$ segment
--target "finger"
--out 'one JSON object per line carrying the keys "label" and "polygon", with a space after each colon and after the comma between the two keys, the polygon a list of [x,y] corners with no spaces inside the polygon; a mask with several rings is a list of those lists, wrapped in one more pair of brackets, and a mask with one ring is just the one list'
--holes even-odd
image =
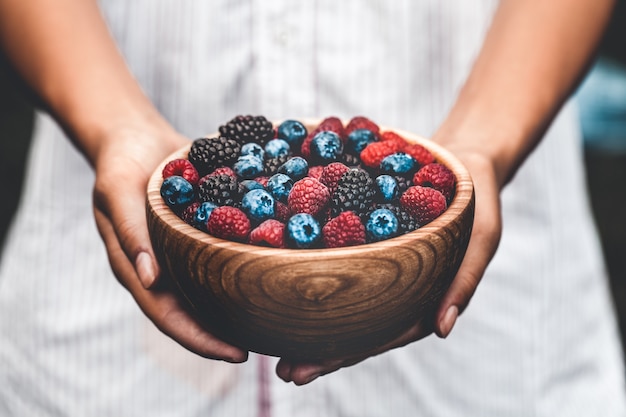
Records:
{"label": "finger", "polygon": [[111,222],[100,210],[96,209],[95,215],[98,228],[107,248],[113,271],[119,280],[133,296],[144,313],[162,332],[170,337],[187,349],[203,357],[223,360],[231,362],[243,362],[247,360],[247,352],[222,341],[203,329],[201,325],[187,312],[186,308],[174,293],[162,290],[149,290],[144,288],[139,281],[134,267],[127,257],[119,244]]}

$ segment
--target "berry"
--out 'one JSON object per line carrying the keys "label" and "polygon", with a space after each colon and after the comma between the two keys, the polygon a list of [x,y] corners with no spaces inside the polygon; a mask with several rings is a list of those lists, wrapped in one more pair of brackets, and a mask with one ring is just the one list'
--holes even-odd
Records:
{"label": "berry", "polygon": [[218,207],[217,205],[211,202],[204,202],[199,205],[196,211],[193,219],[193,223],[194,227],[202,230],[207,231],[207,224],[208,220],[214,209]]}
{"label": "berry", "polygon": [[197,185],[199,178],[198,172],[191,162],[185,159],[176,159],[168,162],[165,166],[162,171],[162,175],[163,179],[176,175],[182,177],[194,186]]}
{"label": "berry", "polygon": [[285,174],[291,177],[294,181],[298,181],[306,176],[308,171],[308,162],[304,158],[298,157],[294,157],[289,159],[283,164],[278,168],[277,172]]}
{"label": "berry", "polygon": [[233,177],[236,178],[236,174],[231,167],[220,167],[206,175],[228,175]]}
{"label": "berry", "polygon": [[292,189],[293,185],[293,180],[287,175],[278,173],[269,178],[267,185],[267,189],[272,195],[275,199],[284,203],[287,203],[287,198]]}
{"label": "berry", "polygon": [[267,219],[251,231],[249,237],[249,243],[255,245],[262,246],[266,246],[278,248],[285,248],[285,242],[284,236],[285,232],[285,224],[275,219]]}
{"label": "berry", "polygon": [[284,223],[286,223],[291,216],[291,212],[286,204],[282,202],[276,200],[275,219],[280,221]]}
{"label": "berry", "polygon": [[418,224],[422,226],[430,222],[441,214],[447,207],[445,198],[441,192],[429,187],[413,186],[408,188],[406,192],[401,196],[400,201],[401,207],[415,218]]}
{"label": "berry", "polygon": [[204,180],[199,183],[199,200],[202,202],[209,201],[221,206],[234,206],[240,203],[241,196],[237,179],[228,175],[223,174],[221,175],[212,175],[204,178]]}
{"label": "berry", "polygon": [[398,196],[401,196],[410,186],[414,185],[411,178],[407,178],[406,176],[398,175],[392,175],[397,182],[398,184]]}
{"label": "berry", "polygon": [[419,225],[415,219],[406,211],[399,206],[395,204],[387,203],[381,204],[375,204],[367,215],[368,217],[371,212],[377,209],[383,208],[388,210],[392,212],[396,217],[398,219],[399,225],[398,235],[406,234],[415,230],[419,228]]}
{"label": "berry", "polygon": [[264,150],[268,158],[274,158],[278,157],[282,155],[290,155],[291,151],[290,146],[288,142],[282,139],[272,139],[265,145]]}
{"label": "berry", "polygon": [[310,177],[305,177],[295,183],[288,197],[288,204],[289,210],[293,213],[305,213],[316,216],[321,213],[326,206],[330,199],[330,193],[327,187],[319,181]]}
{"label": "berry", "polygon": [[241,195],[243,195],[248,192],[254,189],[263,189],[265,188],[262,184],[257,181],[249,179],[245,180],[243,180],[239,182],[239,191]]}
{"label": "berry", "polygon": [[258,144],[253,142],[250,142],[245,144],[241,147],[241,151],[240,156],[247,155],[252,155],[262,160],[264,159],[265,155],[265,151],[263,147]]}
{"label": "berry", "polygon": [[400,195],[399,190],[398,181],[392,176],[383,174],[378,176],[375,180],[376,190],[376,200],[379,202],[390,202],[396,199]]}
{"label": "berry", "polygon": [[255,181],[259,183],[264,187],[266,187],[269,179],[269,177],[265,176],[258,176],[260,177],[255,177],[254,180]]}
{"label": "berry", "polygon": [[180,217],[184,222],[190,225],[195,226],[195,224],[194,220],[196,212],[200,205],[199,201],[194,201],[189,205],[181,212]]}
{"label": "berry", "polygon": [[264,174],[268,176],[276,174],[281,166],[292,157],[289,155],[282,155],[272,158],[266,158],[264,162]]}
{"label": "berry", "polygon": [[242,197],[241,208],[248,216],[251,221],[258,223],[271,218],[275,217],[275,199],[270,193],[262,189],[256,189],[248,192]]}
{"label": "berry", "polygon": [[255,156],[251,154],[247,155],[240,156],[233,166],[233,169],[237,176],[244,179],[250,179],[260,175],[264,172],[264,164],[262,160]]}
{"label": "berry", "polygon": [[359,217],[353,211],[345,211],[329,221],[323,226],[322,231],[324,246],[330,248],[352,246],[366,243],[366,230]]}
{"label": "berry", "polygon": [[368,241],[375,242],[387,239],[398,235],[399,223],[397,218],[394,213],[387,209],[382,208],[374,210],[369,216],[366,225]]}
{"label": "berry", "polygon": [[250,221],[244,212],[237,208],[228,206],[222,206],[214,209],[208,219],[207,226],[207,231],[212,235],[219,238],[242,242],[246,240],[251,228]]}
{"label": "berry", "polygon": [[352,168],[355,167],[360,167],[361,163],[360,157],[357,155],[350,154],[345,152],[342,156],[341,161],[343,163],[347,166]]}
{"label": "berry", "polygon": [[325,167],[321,165],[315,165],[317,166],[310,167],[308,171],[307,176],[309,176],[319,180]]}
{"label": "berry", "polygon": [[354,116],[349,122],[345,129],[347,135],[349,135],[356,130],[367,130],[373,133],[377,139],[380,129],[378,125],[369,119],[365,117],[361,116]]}
{"label": "berry", "polygon": [[200,176],[204,176],[217,168],[225,166],[231,166],[237,159],[241,150],[240,144],[234,140],[220,136],[216,137],[195,139],[192,144],[188,155],[188,159],[196,168]]}
{"label": "berry", "polygon": [[401,145],[394,141],[387,141],[383,142],[374,142],[366,146],[360,154],[361,161],[369,168],[378,169],[383,159],[388,156],[401,150]]}
{"label": "berry", "polygon": [[279,125],[277,129],[277,137],[284,140],[289,144],[292,149],[296,149],[300,147],[302,143],[308,134],[306,127],[300,122],[295,120],[286,120]]}
{"label": "berry", "polygon": [[334,217],[344,211],[354,211],[358,216],[366,212],[373,202],[375,191],[374,181],[366,171],[359,169],[352,168],[344,174],[339,181],[331,200],[331,216]]}
{"label": "berry", "polygon": [[424,166],[414,175],[413,180],[414,184],[433,188],[441,192],[445,197],[447,202],[450,202],[454,194],[456,178],[453,172],[444,165],[437,163],[432,163]]}
{"label": "berry", "polygon": [[288,247],[304,249],[316,247],[321,238],[321,230],[319,222],[311,215],[306,213],[299,213],[292,216],[286,224],[286,243]]}
{"label": "berry", "polygon": [[401,149],[408,145],[408,143],[405,138],[404,138],[398,134],[392,131],[385,131],[380,134],[380,141],[385,142],[392,142],[396,143],[400,146],[400,150]]}
{"label": "berry", "polygon": [[407,154],[402,152],[397,152],[386,157],[381,161],[380,168],[380,172],[393,175],[398,174],[412,174],[417,167],[417,162],[414,158]]}
{"label": "berry", "polygon": [[328,187],[331,195],[335,192],[338,183],[341,178],[350,168],[342,163],[338,162],[333,162],[323,168],[323,170],[319,180]]}
{"label": "berry", "polygon": [[318,133],[322,131],[330,131],[335,133],[343,140],[346,136],[345,127],[344,129],[343,123],[339,117],[331,116],[324,119],[318,126],[315,130],[313,136]]}
{"label": "berry", "polygon": [[346,146],[346,152],[357,155],[369,144],[377,141],[377,137],[372,131],[365,129],[357,129],[350,132],[347,137]]}
{"label": "berry", "polygon": [[315,135],[310,145],[310,158],[313,160],[322,164],[326,164],[338,160],[343,152],[343,143],[339,136],[335,133],[330,131],[322,131]]}
{"label": "berry", "polygon": [[169,177],[164,180],[161,186],[160,191],[161,196],[169,207],[176,212],[181,212],[186,207],[193,202],[195,195],[193,186],[185,179],[183,177],[174,175]]}
{"label": "berry", "polygon": [[250,142],[254,142],[263,146],[274,137],[274,131],[272,123],[263,116],[239,115],[232,119],[224,125],[219,127],[219,131],[222,136],[235,140],[241,145]]}
{"label": "berry", "polygon": [[410,144],[404,147],[403,152],[404,152],[412,156],[418,163],[420,167],[431,163],[435,162],[435,158],[433,154],[427,149],[423,146],[419,144]]}

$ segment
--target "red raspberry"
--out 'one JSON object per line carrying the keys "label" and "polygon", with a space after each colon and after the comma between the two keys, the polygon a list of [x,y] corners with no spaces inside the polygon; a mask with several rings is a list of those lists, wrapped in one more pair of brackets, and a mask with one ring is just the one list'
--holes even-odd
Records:
{"label": "red raspberry", "polygon": [[285,246],[284,236],[285,224],[275,219],[267,219],[250,232],[249,243],[254,245],[275,247],[276,248],[284,248]]}
{"label": "red raspberry", "polygon": [[418,185],[426,187],[431,187],[441,192],[445,197],[447,202],[450,202],[454,192],[456,178],[453,172],[443,164],[435,163],[431,163],[420,168],[413,178],[414,185]]}
{"label": "red raspberry", "polygon": [[322,131],[331,131],[335,133],[345,142],[347,136],[342,121],[336,117],[332,116],[325,119],[312,131],[308,135],[304,140],[301,146],[301,155],[308,159],[310,156],[310,144],[316,134]]}
{"label": "red raspberry", "polygon": [[269,177],[265,176],[260,176],[253,179],[260,184],[264,187],[266,187],[269,179]]}
{"label": "red raspberry", "polygon": [[288,221],[291,216],[291,212],[288,206],[280,201],[276,201],[275,204],[275,219],[285,223]]}
{"label": "red raspberry", "polygon": [[400,206],[415,218],[420,227],[430,222],[446,210],[447,207],[445,198],[441,192],[429,187],[415,186],[411,186],[403,194],[400,199]]}
{"label": "red raspberry", "polygon": [[246,240],[250,232],[251,226],[250,222],[244,212],[237,208],[230,206],[222,206],[214,209],[207,223],[207,229],[210,234],[216,237],[224,239],[242,242]]}
{"label": "red raspberry", "polygon": [[435,158],[431,152],[423,146],[419,144],[410,144],[404,147],[403,152],[413,157],[419,164],[419,166],[423,166],[435,162]]}
{"label": "red raspberry", "polygon": [[366,243],[366,230],[359,217],[353,211],[346,211],[341,213],[336,217],[327,222],[322,229],[323,239],[325,246],[329,248],[352,246]]}
{"label": "red raspberry", "polygon": [[324,166],[317,165],[317,166],[310,167],[308,171],[307,176],[320,180]]}
{"label": "red raspberry", "polygon": [[310,177],[305,177],[294,184],[288,196],[288,207],[292,214],[303,213],[307,213],[315,216],[321,212],[326,206],[330,199],[330,193],[327,187],[319,181]]}
{"label": "red raspberry", "polygon": [[336,189],[338,183],[341,178],[350,168],[344,164],[339,162],[333,162],[326,166],[323,170],[320,178],[320,182],[328,187],[330,194],[332,195]]}
{"label": "red raspberry", "polygon": [[397,141],[381,141],[379,142],[373,142],[367,145],[360,153],[360,158],[364,165],[371,168],[378,169],[383,159],[387,156],[400,151],[402,147]]}
{"label": "red raspberry", "polygon": [[208,175],[228,175],[236,178],[237,176],[233,169],[225,166],[226,167],[221,167],[217,168],[212,172]]}
{"label": "red raspberry", "polygon": [[400,135],[392,131],[385,131],[380,134],[380,141],[384,142],[389,141],[395,142],[399,144],[402,148],[407,147],[408,143],[405,138],[404,138]]}
{"label": "red raspberry", "polygon": [[183,177],[187,181],[194,186],[198,184],[199,179],[199,175],[197,170],[189,160],[185,159],[175,159],[167,163],[163,169],[162,174],[163,179],[167,178],[174,175]]}
{"label": "red raspberry", "polygon": [[351,119],[345,129],[346,138],[352,131],[359,129],[366,129],[374,133],[377,138],[379,137],[380,129],[378,125],[369,119],[365,117],[361,116],[356,116]]}
{"label": "red raspberry", "polygon": [[180,216],[182,220],[186,223],[190,225],[194,225],[194,221],[196,213],[197,210],[200,205],[200,203],[201,202],[195,201],[184,209]]}

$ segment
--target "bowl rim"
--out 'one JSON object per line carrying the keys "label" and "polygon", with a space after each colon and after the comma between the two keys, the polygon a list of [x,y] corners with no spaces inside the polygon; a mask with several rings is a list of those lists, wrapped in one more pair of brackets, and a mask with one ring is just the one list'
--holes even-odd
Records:
{"label": "bowl rim", "polygon": [[[338,248],[319,248],[309,249],[287,248],[276,248],[260,246],[218,238],[194,227],[185,222],[167,206],[160,194],[163,167],[170,161],[179,158],[186,159],[190,148],[193,141],[171,153],[161,162],[150,176],[147,187],[146,206],[163,222],[176,231],[199,243],[227,249],[238,252],[244,252],[261,256],[285,256],[296,255],[303,258],[318,258],[323,255],[325,259],[343,258],[354,254],[354,250],[358,249],[364,252],[370,251],[375,252],[419,240],[427,240],[433,235],[446,229],[474,200],[474,188],[470,173],[460,160],[448,150],[430,139],[405,130],[381,125],[380,132],[393,131],[409,142],[419,144],[426,147],[435,157],[436,162],[441,163],[453,171],[456,177],[456,184],[454,197],[445,211],[431,222],[411,232],[382,241]],[[299,118],[282,119],[299,121],[309,128],[320,123],[322,119]],[[282,120],[272,121],[275,127],[281,124]],[[220,133],[214,132],[203,137],[211,137]]]}

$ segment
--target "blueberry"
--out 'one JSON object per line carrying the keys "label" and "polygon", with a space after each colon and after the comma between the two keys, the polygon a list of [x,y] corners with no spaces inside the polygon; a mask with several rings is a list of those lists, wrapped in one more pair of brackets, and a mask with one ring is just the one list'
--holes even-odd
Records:
{"label": "blueberry", "polygon": [[260,175],[264,170],[263,160],[251,154],[240,156],[233,166],[233,170],[234,170],[238,177],[242,178],[247,179],[253,178]]}
{"label": "blueberry", "polygon": [[347,138],[346,149],[350,152],[357,155],[369,144],[376,141],[376,137],[374,133],[367,129],[356,129],[349,134]]}
{"label": "blueberry", "polygon": [[284,174],[278,173],[269,178],[267,185],[267,189],[272,195],[276,199],[286,204],[288,196],[292,188],[294,183],[290,176]]}
{"label": "blueberry", "polygon": [[288,175],[293,181],[297,181],[303,178],[307,175],[308,171],[308,163],[304,158],[300,157],[293,157],[288,160],[278,168],[277,172]]}
{"label": "blueberry", "polygon": [[312,215],[305,213],[298,213],[290,218],[286,225],[287,235],[287,242],[289,246],[302,249],[311,248],[315,246],[321,239],[321,228],[319,223]]}
{"label": "blueberry", "polygon": [[192,185],[187,180],[180,176],[170,176],[163,181],[160,190],[160,194],[168,206],[174,211],[179,212],[192,202],[195,196],[194,189]]}
{"label": "blueberry", "polygon": [[218,205],[212,202],[203,202],[198,208],[195,214],[194,219],[194,226],[202,230],[206,231],[206,227],[209,217],[214,209],[218,207]]}
{"label": "blueberry", "polygon": [[380,165],[380,169],[382,173],[389,174],[405,174],[413,172],[418,166],[417,162],[414,158],[407,154],[402,152],[398,152],[385,157],[382,161]]}
{"label": "blueberry", "polygon": [[252,221],[259,223],[265,220],[273,218],[275,214],[275,198],[268,192],[261,189],[256,189],[250,191],[243,196],[241,204],[242,209]]}
{"label": "blueberry", "polygon": [[278,138],[282,139],[288,142],[292,148],[299,148],[302,143],[308,134],[306,127],[300,122],[295,120],[286,120],[280,124],[277,130],[277,134]]}
{"label": "blueberry", "polygon": [[242,146],[240,154],[241,156],[246,155],[252,155],[262,160],[264,159],[264,150],[259,144],[252,142],[248,143],[247,143]]}
{"label": "blueberry", "polygon": [[253,190],[254,189],[263,189],[265,188],[262,184],[257,181],[251,179],[247,179],[239,182],[240,191],[244,194],[249,191]]}
{"label": "blueberry", "polygon": [[282,139],[271,139],[265,146],[264,151],[268,158],[275,158],[284,155],[289,155],[291,150],[288,142]]}
{"label": "blueberry", "polygon": [[366,232],[370,242],[374,242],[384,240],[395,236],[398,234],[399,226],[398,220],[394,213],[387,209],[377,209],[370,214],[366,223]]}
{"label": "blueberry", "polygon": [[343,152],[343,143],[340,137],[335,133],[331,131],[322,131],[315,135],[311,142],[310,147],[311,158],[325,164],[339,160],[340,157]]}
{"label": "blueberry", "polygon": [[397,180],[393,177],[389,175],[384,174],[379,176],[375,178],[376,190],[376,194],[380,202],[390,202],[394,200],[398,197],[399,191],[399,186]]}

